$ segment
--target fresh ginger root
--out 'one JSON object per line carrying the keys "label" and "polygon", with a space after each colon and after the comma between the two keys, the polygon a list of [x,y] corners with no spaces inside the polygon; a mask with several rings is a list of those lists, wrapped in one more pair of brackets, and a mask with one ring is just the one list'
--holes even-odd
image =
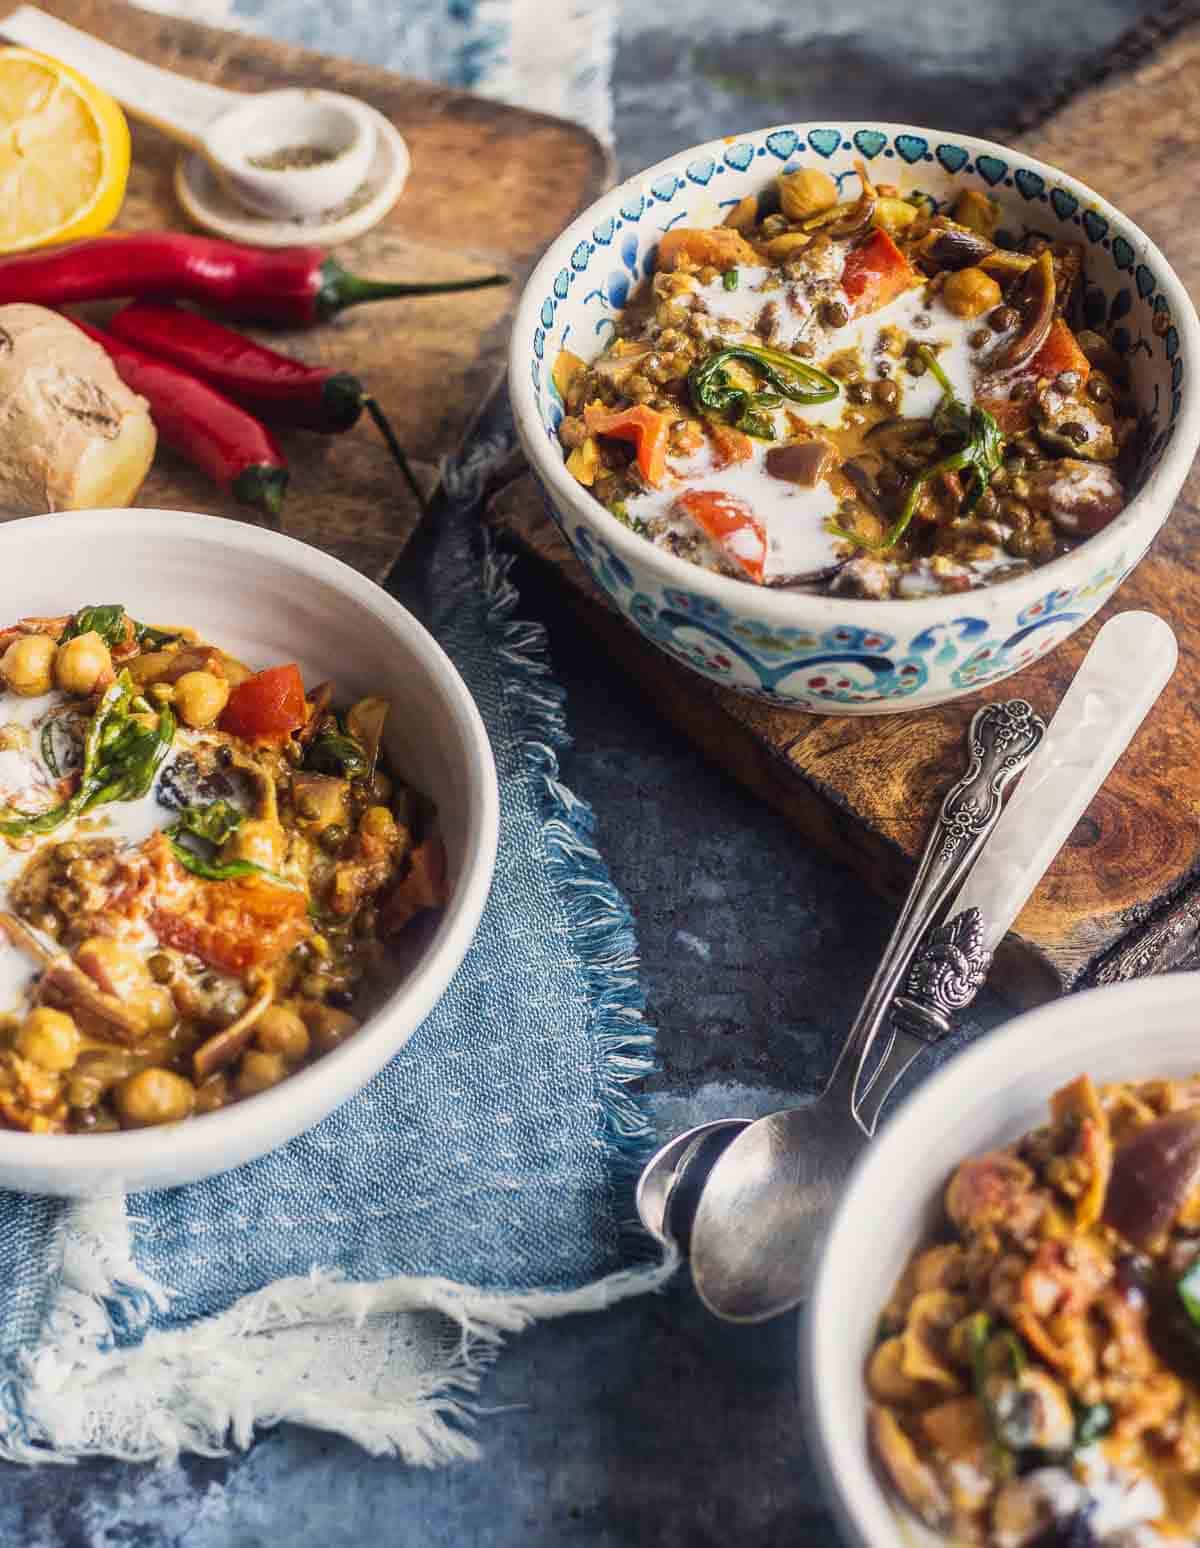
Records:
{"label": "fresh ginger root", "polygon": [[128,506],[136,495],[153,461],[157,436],[146,401],[123,384],[105,351],[60,314],[30,303],[0,305],[0,509],[31,514],[64,510]]}

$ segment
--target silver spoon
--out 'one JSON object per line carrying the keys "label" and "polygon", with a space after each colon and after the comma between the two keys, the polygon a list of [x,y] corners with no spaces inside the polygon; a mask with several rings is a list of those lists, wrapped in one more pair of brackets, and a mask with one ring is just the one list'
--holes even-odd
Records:
{"label": "silver spoon", "polygon": [[[865,1132],[851,1112],[853,1083],[919,941],[953,887],[957,884],[999,815],[1003,786],[1020,771],[1045,729],[1025,700],[986,706],[972,719],[967,740],[969,763],[966,773],[946,796],[907,901],[827,1088],[809,1105],[760,1120],[752,1126],[764,1139],[799,1123],[803,1147],[813,1147],[822,1195],[839,1180],[844,1167],[834,1159],[844,1151],[847,1167]],[[686,1174],[693,1193],[701,1164],[707,1174],[750,1121],[726,1120],[701,1125],[680,1135],[659,1150],[643,1170],[636,1193],[640,1220],[654,1235],[679,1237],[671,1217],[673,1192]],[[708,1136],[721,1132],[724,1144],[705,1143]],[[786,1189],[798,1180],[789,1174],[781,1183]]]}
{"label": "silver spoon", "polygon": [[[908,900],[828,1085],[814,1102],[755,1121],[726,1146],[704,1182],[691,1224],[691,1263],[697,1291],[710,1310],[729,1321],[757,1322],[787,1310],[807,1294],[826,1223],[846,1174],[875,1127],[889,1092],[920,1051],[948,1030],[950,1015],[975,997],[991,955],[1174,671],[1178,650],[1170,627],[1153,615],[1131,611],[1103,626],[1055,715],[1050,734],[1021,700],[980,710],[971,725],[972,767],[945,800]],[[968,870],[955,917],[934,931],[907,979],[904,996],[891,1003],[919,939]],[[1045,743],[1003,816],[999,813],[1003,788],[1030,758],[1045,735]],[[867,1055],[890,1008],[892,1029],[873,1073],[866,1074]],[[993,827],[997,830],[983,857],[979,854]]]}

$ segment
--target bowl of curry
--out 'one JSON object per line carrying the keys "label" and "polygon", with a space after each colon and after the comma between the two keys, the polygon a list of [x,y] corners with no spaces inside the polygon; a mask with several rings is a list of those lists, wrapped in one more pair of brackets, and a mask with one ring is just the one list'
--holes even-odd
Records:
{"label": "bowl of curry", "polygon": [[143,512],[90,514],[0,529],[3,617],[0,627],[0,1184],[68,1193],[186,1181],[260,1153],[323,1116],[390,1058],[440,993],[470,940],[489,883],[496,832],[495,776],[485,733],[462,681],[436,644],[397,603],[337,562],[284,538],[204,517]]}
{"label": "bowl of curry", "polygon": [[528,284],[514,331],[509,370],[519,429],[556,521],[593,577],[635,626],[669,654],[724,685],[802,708],[871,714],[943,701],[1018,669],[1079,626],[1128,572],[1166,516],[1200,438],[1200,411],[1188,391],[1184,361],[1200,339],[1194,308],[1161,255],[1128,220],[1068,176],[1003,147],[901,125],[800,125],[770,129],[682,152],[603,197],[551,249]]}
{"label": "bowl of curry", "polygon": [[868,1151],[838,1209],[820,1268],[805,1337],[812,1430],[852,1540],[879,1548],[897,1541],[1000,1548],[1143,1548],[1200,1541],[1200,1082],[1195,1051],[1196,974],[1077,995],[1021,1018],[954,1061],[904,1106]]}

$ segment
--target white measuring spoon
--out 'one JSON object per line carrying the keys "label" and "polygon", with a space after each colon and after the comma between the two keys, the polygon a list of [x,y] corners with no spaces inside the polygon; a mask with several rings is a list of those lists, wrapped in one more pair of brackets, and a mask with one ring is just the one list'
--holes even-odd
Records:
{"label": "white measuring spoon", "polygon": [[[0,21],[0,33],[20,45],[50,55],[83,74],[116,99],[132,114],[202,155],[239,204],[275,220],[311,218],[335,209],[355,194],[365,180],[376,149],[376,114],[367,105],[344,93],[297,87],[252,94],[230,91],[148,64],[26,3]],[[314,151],[327,158],[310,165],[286,165],[286,151]],[[278,166],[254,164],[274,157],[285,163]]]}

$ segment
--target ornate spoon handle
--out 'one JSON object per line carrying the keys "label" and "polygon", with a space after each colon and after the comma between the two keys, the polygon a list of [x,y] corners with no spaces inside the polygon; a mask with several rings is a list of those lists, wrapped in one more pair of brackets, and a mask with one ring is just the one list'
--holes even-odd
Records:
{"label": "ornate spoon handle", "polygon": [[872,1134],[877,1113],[860,1112],[860,1084],[865,1061],[917,945],[961,881],[1001,814],[1004,789],[1025,765],[1044,735],[1045,725],[1025,700],[1012,700],[985,706],[974,715],[967,737],[969,764],[963,776],[945,797],[907,899],[825,1091],[832,1095],[834,1086],[844,1086],[850,1112],[865,1133]]}
{"label": "ornate spoon handle", "polygon": [[987,974],[991,956],[1170,679],[1177,661],[1177,642],[1169,626],[1155,615],[1131,610],[1104,624],[1052,719],[1045,738],[954,901],[955,915],[932,931],[914,957],[903,990],[892,1008],[893,1038],[859,1104],[876,1117],[894,1083],[923,1048],[950,1032],[952,1017],[972,1003]]}

